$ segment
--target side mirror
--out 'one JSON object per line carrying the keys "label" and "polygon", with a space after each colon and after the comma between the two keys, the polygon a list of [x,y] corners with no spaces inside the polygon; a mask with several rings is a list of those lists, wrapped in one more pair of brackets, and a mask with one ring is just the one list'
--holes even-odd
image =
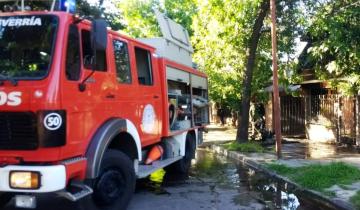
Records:
{"label": "side mirror", "polygon": [[92,21],[91,39],[92,49],[95,51],[106,51],[107,45],[107,24],[105,20],[103,19],[97,19]]}
{"label": "side mirror", "polygon": [[[86,88],[86,83],[90,77],[94,74],[96,69],[100,62],[98,64],[98,55],[100,58],[101,54],[105,55],[106,54],[107,42],[107,24],[105,20],[101,19],[97,19],[92,21],[91,38],[91,45],[93,52],[92,71],[79,85],[79,90],[80,92],[84,92]],[[105,64],[106,66],[106,62],[105,60]],[[107,56],[103,57],[104,58]]]}

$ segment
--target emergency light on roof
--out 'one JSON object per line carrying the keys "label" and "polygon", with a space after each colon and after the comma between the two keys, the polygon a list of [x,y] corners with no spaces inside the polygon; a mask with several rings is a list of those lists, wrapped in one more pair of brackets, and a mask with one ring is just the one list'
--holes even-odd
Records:
{"label": "emergency light on roof", "polygon": [[76,11],[76,0],[60,0],[60,10],[63,11],[73,13],[77,12]]}

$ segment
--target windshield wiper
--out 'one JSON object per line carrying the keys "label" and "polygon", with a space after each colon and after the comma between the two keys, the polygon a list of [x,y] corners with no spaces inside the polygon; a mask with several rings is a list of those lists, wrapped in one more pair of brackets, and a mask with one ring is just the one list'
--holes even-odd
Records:
{"label": "windshield wiper", "polygon": [[13,77],[1,74],[0,75],[0,85],[3,85],[3,81],[9,81],[13,86],[17,86],[18,85],[18,81],[13,78]]}

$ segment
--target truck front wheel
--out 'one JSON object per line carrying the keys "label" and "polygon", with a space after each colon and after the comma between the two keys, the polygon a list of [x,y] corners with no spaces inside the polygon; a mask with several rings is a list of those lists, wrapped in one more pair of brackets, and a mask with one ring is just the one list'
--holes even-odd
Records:
{"label": "truck front wheel", "polygon": [[13,193],[4,192],[0,192],[0,208],[5,207],[12,198],[14,196]]}
{"label": "truck front wheel", "polygon": [[96,180],[93,186],[94,193],[93,195],[93,199],[96,205],[101,209],[105,209],[108,207],[112,209],[126,209],[135,189],[136,180],[134,168],[132,160],[126,155],[120,151],[108,149],[105,153],[101,165],[101,170],[99,176]]}

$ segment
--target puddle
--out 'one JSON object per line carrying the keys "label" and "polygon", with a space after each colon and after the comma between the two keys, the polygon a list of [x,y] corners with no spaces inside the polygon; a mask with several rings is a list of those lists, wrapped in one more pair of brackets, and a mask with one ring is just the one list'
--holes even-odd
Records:
{"label": "puddle", "polygon": [[215,192],[220,189],[230,189],[235,190],[239,193],[232,198],[232,202],[240,206],[246,206],[255,201],[262,204],[267,209],[278,209],[287,210],[304,209],[308,210],[317,209],[329,209],[329,207],[322,206],[319,202],[302,194],[294,189],[286,183],[270,178],[264,174],[256,172],[240,164],[236,164],[232,161],[200,149],[196,155],[196,160],[193,164],[189,176],[181,176],[170,174],[166,174],[165,170],[160,170],[153,174],[147,179],[139,181],[137,191],[146,190],[158,195],[167,194],[172,195],[165,189],[169,187],[185,186],[193,184],[200,184],[209,185],[209,192]]}
{"label": "puddle", "polygon": [[[283,159],[308,159],[310,160],[333,159],[351,157],[360,157],[360,152],[357,148],[350,146],[344,145],[340,145],[321,143],[317,143],[313,142],[305,141],[298,142],[293,139],[292,140],[282,144],[282,151]],[[267,145],[266,148],[271,151],[274,147],[274,145]]]}
{"label": "puddle", "polygon": [[162,169],[160,169],[152,174],[147,178],[138,180],[136,184],[136,192],[140,192],[144,190],[146,190],[158,195],[166,194],[170,195],[170,193],[166,191],[164,187],[163,188],[165,177],[166,172]]}
{"label": "puddle", "polygon": [[316,159],[331,158],[335,158],[351,156],[355,156],[359,154],[359,152],[354,147],[343,145],[340,146],[328,144],[314,143],[309,143],[306,149],[305,150],[305,154],[308,159]]}

